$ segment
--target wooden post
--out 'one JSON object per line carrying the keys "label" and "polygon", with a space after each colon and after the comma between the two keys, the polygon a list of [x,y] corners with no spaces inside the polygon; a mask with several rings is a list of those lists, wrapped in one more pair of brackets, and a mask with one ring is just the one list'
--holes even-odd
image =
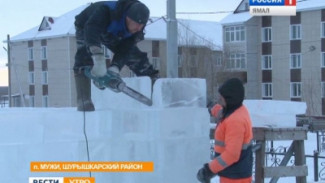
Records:
{"label": "wooden post", "polygon": [[256,143],[258,143],[262,146],[261,147],[260,149],[256,151],[255,170],[255,182],[262,183],[264,183],[264,180],[263,169],[265,165],[265,140],[257,140]]}
{"label": "wooden post", "polygon": [[[295,165],[298,166],[302,165],[306,165],[305,152],[304,145],[304,141],[302,140],[297,140],[293,143],[295,143],[295,147],[294,145],[295,151]],[[296,183],[306,183],[306,176],[300,176],[302,177],[297,176],[296,179]]]}

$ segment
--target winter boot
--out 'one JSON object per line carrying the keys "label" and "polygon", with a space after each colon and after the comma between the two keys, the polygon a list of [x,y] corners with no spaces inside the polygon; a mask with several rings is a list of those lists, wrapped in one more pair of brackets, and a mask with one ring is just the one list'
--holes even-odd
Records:
{"label": "winter boot", "polygon": [[75,74],[75,78],[77,94],[77,110],[80,111],[94,111],[95,109],[93,104],[91,100],[91,84],[90,79],[85,76],[84,74],[78,73],[79,74]]}

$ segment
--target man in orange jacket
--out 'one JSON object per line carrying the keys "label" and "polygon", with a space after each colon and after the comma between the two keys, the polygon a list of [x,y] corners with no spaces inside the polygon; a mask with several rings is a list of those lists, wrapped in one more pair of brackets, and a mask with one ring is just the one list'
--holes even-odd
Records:
{"label": "man in orange jacket", "polygon": [[241,81],[235,77],[226,81],[219,89],[220,99],[219,103],[212,108],[211,113],[217,119],[219,119],[215,132],[215,157],[211,162],[207,163],[198,171],[197,176],[198,180],[203,183],[209,183],[211,178],[216,175],[220,175],[220,183],[252,183],[252,168],[253,164],[252,145],[252,140],[253,136],[251,119],[247,109],[242,103],[244,99],[244,87]]}

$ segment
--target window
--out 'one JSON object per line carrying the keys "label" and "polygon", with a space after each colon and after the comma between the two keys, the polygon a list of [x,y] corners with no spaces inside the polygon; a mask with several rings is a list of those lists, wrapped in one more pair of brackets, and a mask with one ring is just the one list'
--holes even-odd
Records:
{"label": "window", "polygon": [[320,35],[321,38],[325,38],[325,22],[322,22],[321,25],[321,37]]}
{"label": "window", "polygon": [[262,28],[262,42],[268,42],[272,41],[272,37],[271,33],[272,35],[272,31],[271,27],[265,27],[267,28]]}
{"label": "window", "polygon": [[29,107],[35,107],[35,96],[29,96]]}
{"label": "window", "polygon": [[292,82],[290,85],[290,97],[293,98],[300,98],[301,96],[301,83],[299,82]]}
{"label": "window", "polygon": [[244,26],[234,26],[230,27],[226,27],[225,29],[225,33],[226,37],[225,36],[226,42],[234,42],[245,41],[245,30]]}
{"label": "window", "polygon": [[31,61],[34,59],[33,52],[33,48],[28,48],[28,60]]}
{"label": "window", "polygon": [[290,36],[291,40],[300,40],[301,38],[301,25],[299,24],[295,24],[297,25],[291,25],[290,28]]}
{"label": "window", "polygon": [[290,59],[291,66],[290,64],[290,66],[292,69],[297,68],[301,68],[301,55],[300,53],[298,54],[291,54]]}
{"label": "window", "polygon": [[272,83],[262,83],[262,97],[272,97]]}
{"label": "window", "polygon": [[321,57],[321,67],[325,67],[325,52],[320,53],[322,54]]}
{"label": "window", "polygon": [[235,27],[235,33],[236,31],[235,40],[238,41],[244,41],[245,39],[245,34],[244,27],[242,26],[237,26],[239,27]]}
{"label": "window", "polygon": [[154,69],[160,70],[160,58],[158,57],[152,57],[152,64]]}
{"label": "window", "polygon": [[234,27],[227,27],[229,28],[225,28],[226,42],[231,42],[235,40],[234,37],[235,37],[234,34]]}
{"label": "window", "polygon": [[325,82],[321,82],[321,97],[324,98],[325,98]]}
{"label": "window", "polygon": [[42,46],[41,51],[41,59],[43,60],[47,59],[47,47],[46,46]]}
{"label": "window", "polygon": [[272,68],[272,56],[270,55],[262,55],[262,65],[261,63],[262,67],[262,70],[271,70]]}
{"label": "window", "polygon": [[35,84],[35,79],[34,72],[29,72],[29,78],[28,76],[29,82],[29,84]]}
{"label": "window", "polygon": [[231,54],[230,57],[229,62],[227,62],[227,68],[230,69],[245,69],[246,67],[245,54],[239,53],[235,53],[237,54]]}
{"label": "window", "polygon": [[249,3],[246,2],[245,5],[245,10],[248,11],[249,11]]}
{"label": "window", "polygon": [[42,97],[42,106],[44,107],[48,107],[48,97],[49,96],[45,95],[43,96]]}
{"label": "window", "polygon": [[42,84],[48,84],[48,71],[43,71],[42,74]]}

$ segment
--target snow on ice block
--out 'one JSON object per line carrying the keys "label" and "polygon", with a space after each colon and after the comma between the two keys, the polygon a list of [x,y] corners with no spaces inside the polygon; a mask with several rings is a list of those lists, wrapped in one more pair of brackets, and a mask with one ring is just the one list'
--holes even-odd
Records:
{"label": "snow on ice block", "polygon": [[[96,110],[99,109],[115,109],[136,108],[144,108],[149,107],[139,102],[123,93],[117,93],[107,88],[105,90],[101,90],[92,84],[92,99],[94,103]],[[151,98],[152,89],[151,88],[151,79],[148,77],[134,77],[130,78],[122,78],[125,83],[130,87],[135,90],[136,90],[149,98]]]}
{"label": "snow on ice block", "polygon": [[160,107],[164,108],[173,107],[206,107],[206,83],[205,79],[189,78],[172,78],[174,79],[167,78],[163,78],[157,80],[154,85],[153,94],[153,103],[154,107]]}
{"label": "snow on ice block", "polygon": [[252,121],[254,127],[271,127],[276,128],[285,127],[283,128],[292,127],[296,127],[296,114],[305,114],[306,110],[306,102],[279,101],[273,100],[244,100],[244,105],[248,108]]}

